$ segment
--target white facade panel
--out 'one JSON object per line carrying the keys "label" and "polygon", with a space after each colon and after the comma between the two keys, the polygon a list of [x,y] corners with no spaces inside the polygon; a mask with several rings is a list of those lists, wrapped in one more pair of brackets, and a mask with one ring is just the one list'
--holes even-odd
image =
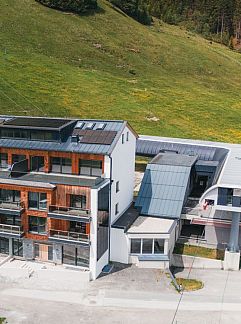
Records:
{"label": "white facade panel", "polygon": [[111,261],[113,261],[128,264],[129,248],[129,240],[123,229],[120,229],[112,228],[111,233]]}

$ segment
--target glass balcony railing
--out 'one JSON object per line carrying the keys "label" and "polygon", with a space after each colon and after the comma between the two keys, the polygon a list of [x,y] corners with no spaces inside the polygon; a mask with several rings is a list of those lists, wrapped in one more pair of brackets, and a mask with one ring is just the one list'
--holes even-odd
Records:
{"label": "glass balcony railing", "polygon": [[0,200],[0,209],[8,209],[13,210],[20,211],[24,209],[24,205],[23,202],[19,201],[17,202],[2,200]]}
{"label": "glass balcony railing", "polygon": [[84,209],[76,207],[72,207],[60,206],[50,205],[49,208],[49,213],[56,214],[61,216],[62,215],[76,216],[90,218],[90,210],[86,209]]}
{"label": "glass balcony railing", "polygon": [[0,233],[12,234],[13,235],[21,237],[22,233],[23,235],[23,230],[22,226],[10,225],[4,224],[0,224]]}
{"label": "glass balcony railing", "polygon": [[49,238],[51,238],[59,240],[63,240],[74,241],[78,242],[89,243],[89,234],[80,233],[76,232],[64,231],[60,230],[50,229],[49,232]]}

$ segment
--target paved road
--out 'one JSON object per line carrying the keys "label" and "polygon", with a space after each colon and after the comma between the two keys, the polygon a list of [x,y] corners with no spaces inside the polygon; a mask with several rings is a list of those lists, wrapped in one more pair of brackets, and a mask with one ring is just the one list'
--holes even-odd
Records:
{"label": "paved road", "polygon": [[[0,296],[0,313],[7,316],[9,323],[87,323],[132,323],[169,324],[173,323],[178,324],[214,324],[218,323],[229,324],[241,323],[241,272],[229,272],[214,270],[195,270],[191,271],[191,277],[202,280],[205,285],[203,289],[195,292],[183,294],[177,313],[177,307],[180,300],[180,294],[176,293],[166,277],[161,274],[156,270],[140,269],[130,267],[101,278],[77,291],[73,287],[63,290],[59,287],[49,289],[48,285],[39,282],[38,278],[32,278],[24,282],[15,284],[7,283],[1,285]],[[188,271],[177,274],[183,277],[188,276]]]}

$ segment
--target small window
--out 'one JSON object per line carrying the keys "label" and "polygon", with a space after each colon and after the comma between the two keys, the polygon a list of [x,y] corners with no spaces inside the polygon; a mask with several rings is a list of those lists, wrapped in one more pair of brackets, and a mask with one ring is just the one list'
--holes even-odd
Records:
{"label": "small window", "polygon": [[82,129],[84,125],[84,122],[80,121],[78,121],[75,127],[75,128]]}
{"label": "small window", "polygon": [[95,125],[95,123],[89,122],[91,123],[87,123],[85,129],[93,129]]}
{"label": "small window", "polygon": [[124,134],[122,134],[122,144],[124,144]]}
{"label": "small window", "polygon": [[97,124],[96,130],[102,130],[106,127],[106,123],[99,123],[101,124]]}
{"label": "small window", "polygon": [[118,202],[115,206],[115,214],[116,216],[119,212],[119,206]]}
{"label": "small window", "polygon": [[126,135],[126,141],[129,141],[129,132],[127,132]]}
{"label": "small window", "polygon": [[119,181],[117,181],[116,184],[116,193],[120,191],[119,185]]}

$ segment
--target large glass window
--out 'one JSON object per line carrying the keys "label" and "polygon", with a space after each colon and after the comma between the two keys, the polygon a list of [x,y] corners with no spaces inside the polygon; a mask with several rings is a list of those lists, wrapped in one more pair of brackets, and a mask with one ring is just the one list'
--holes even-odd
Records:
{"label": "large glass window", "polygon": [[13,255],[23,257],[23,244],[22,240],[14,239],[13,240]]}
{"label": "large glass window", "polygon": [[29,232],[31,232],[41,234],[45,234],[46,232],[46,218],[33,216],[30,216],[29,219]]}
{"label": "large glass window", "polygon": [[70,201],[71,207],[76,208],[86,209],[86,196],[84,195],[70,195]]}
{"label": "large glass window", "polygon": [[21,226],[21,220],[20,216],[4,215],[0,215],[0,223],[6,225]]}
{"label": "large glass window", "polygon": [[30,169],[31,171],[44,172],[44,157],[42,156],[31,156],[30,161]]}
{"label": "large glass window", "polygon": [[131,253],[136,254],[140,254],[141,252],[141,239],[131,239]]}
{"label": "large glass window", "polygon": [[63,250],[62,252],[63,260],[62,260],[64,264],[67,264],[75,266],[89,266],[89,248],[81,247],[77,247],[70,245],[63,245]]}
{"label": "large glass window", "polygon": [[132,238],[131,241],[130,253],[135,254],[164,254],[164,246],[165,240],[163,239],[144,239],[140,238],[136,239]]}
{"label": "large glass window", "polygon": [[12,157],[12,163],[16,163],[26,159],[26,155],[21,155],[13,154]]}
{"label": "large glass window", "polygon": [[8,154],[6,153],[0,153],[0,168],[7,168],[8,166]]}
{"label": "large glass window", "polygon": [[29,196],[28,203],[29,209],[33,209],[46,210],[47,208],[47,194],[45,193],[33,192],[29,192]]}
{"label": "large glass window", "polygon": [[6,203],[7,202],[11,203],[12,202],[20,202],[20,191],[14,190],[0,189],[0,199],[1,201]]}
{"label": "large glass window", "polygon": [[51,168],[52,172],[59,173],[71,174],[72,172],[72,163],[71,159],[67,158],[57,157],[52,157],[51,160]]}
{"label": "large glass window", "polygon": [[79,163],[79,173],[82,175],[97,176],[101,176],[102,174],[102,161],[94,160],[80,160]]}

